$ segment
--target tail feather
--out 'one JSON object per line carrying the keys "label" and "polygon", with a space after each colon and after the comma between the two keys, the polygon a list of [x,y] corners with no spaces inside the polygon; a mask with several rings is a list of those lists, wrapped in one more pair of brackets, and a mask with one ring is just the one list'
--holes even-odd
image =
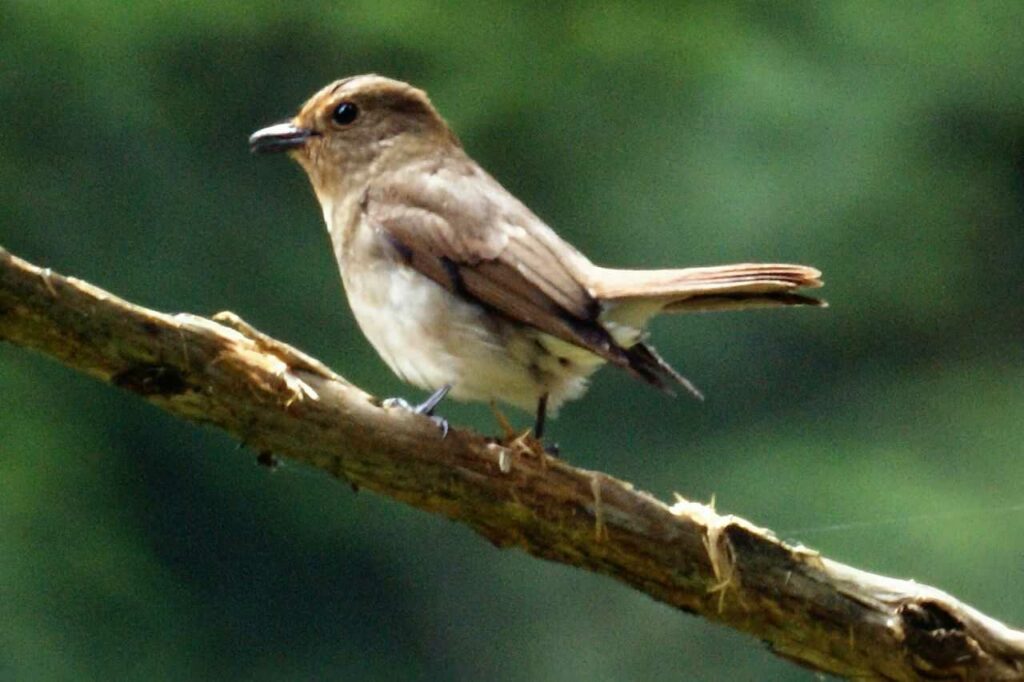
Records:
{"label": "tail feather", "polygon": [[626,356],[629,370],[643,380],[670,395],[676,395],[669,380],[682,386],[692,395],[699,400],[703,400],[704,396],[698,388],[688,379],[682,375],[670,365],[649,345],[645,343],[637,343],[626,351]]}
{"label": "tail feather", "polygon": [[752,309],[798,305],[816,307],[828,307],[828,303],[824,300],[799,294],[787,293],[769,293],[763,294],[700,295],[671,302],[660,309],[662,313],[709,312],[747,310]]}
{"label": "tail feather", "polygon": [[668,312],[679,312],[734,309],[794,305],[822,306],[823,302],[814,298],[794,293],[799,288],[816,288],[822,286],[820,270],[806,266],[786,264],[754,264],[748,263],[714,267],[703,267],[667,270],[625,270],[606,268],[595,268],[591,281],[591,291],[599,299],[607,303],[624,305],[637,304]]}
{"label": "tail feather", "polygon": [[724,266],[657,270],[627,270],[607,268],[595,268],[591,284],[593,292],[598,298],[606,300],[663,298],[677,300],[698,295],[742,293],[746,294],[783,292],[799,288],[816,288],[822,286],[820,271],[807,266],[784,264],[737,264]]}
{"label": "tail feather", "polygon": [[650,317],[662,312],[681,312],[741,309],[793,305],[826,306],[823,301],[795,292],[801,288],[822,287],[821,272],[811,267],[783,264],[739,264],[735,265],[668,270],[622,270],[594,267],[590,274],[589,290],[602,304],[601,319],[620,354],[612,359],[635,376],[668,393],[674,393],[671,386],[678,384],[697,397],[702,398],[699,390],[657,354],[654,348],[643,342],[643,329]]}

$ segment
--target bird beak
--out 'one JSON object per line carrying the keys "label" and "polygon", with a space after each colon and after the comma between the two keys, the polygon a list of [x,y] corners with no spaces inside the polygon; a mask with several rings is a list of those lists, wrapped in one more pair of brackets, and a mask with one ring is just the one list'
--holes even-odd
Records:
{"label": "bird beak", "polygon": [[314,131],[296,126],[290,122],[282,122],[259,130],[252,134],[248,140],[251,152],[256,153],[266,153],[288,151],[304,146],[307,140],[315,135]]}

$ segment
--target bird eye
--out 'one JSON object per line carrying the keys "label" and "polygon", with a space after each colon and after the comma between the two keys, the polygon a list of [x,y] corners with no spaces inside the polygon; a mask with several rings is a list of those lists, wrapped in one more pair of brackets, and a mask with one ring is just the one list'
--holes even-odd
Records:
{"label": "bird eye", "polygon": [[350,102],[342,102],[337,106],[332,115],[333,121],[340,125],[348,125],[355,121],[358,115],[359,111],[357,106]]}

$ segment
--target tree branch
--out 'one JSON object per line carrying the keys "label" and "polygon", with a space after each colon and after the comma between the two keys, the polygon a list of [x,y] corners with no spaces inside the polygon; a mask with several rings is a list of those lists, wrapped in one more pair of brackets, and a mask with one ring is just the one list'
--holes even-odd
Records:
{"label": "tree branch", "polygon": [[251,329],[232,316],[218,318],[232,326],[188,314],[168,315],[133,305],[85,282],[38,268],[0,249],[0,338],[51,356],[73,368],[136,393],[174,415],[221,428],[256,450],[306,462],[352,484],[464,523],[499,547],[517,546],[533,555],[611,576],[659,600],[758,637],[781,656],[818,670],[848,677],[895,680],[943,679],[1018,680],[1024,675],[1024,633],[1014,631],[934,588],[870,574],[825,558],[807,548],[790,546],[738,517],[718,515],[709,507],[679,499],[671,507],[603,473],[578,469],[556,459],[540,457],[516,442],[499,443],[468,431],[453,428],[445,439],[432,421],[400,409],[388,408],[316,361]]}

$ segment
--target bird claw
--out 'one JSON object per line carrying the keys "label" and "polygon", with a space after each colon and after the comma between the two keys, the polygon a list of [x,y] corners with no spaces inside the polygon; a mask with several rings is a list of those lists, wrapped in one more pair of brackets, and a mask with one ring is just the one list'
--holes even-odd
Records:
{"label": "bird claw", "polygon": [[448,421],[444,418],[436,415],[427,415],[428,418],[441,430],[442,434],[442,439],[446,438],[448,434],[449,430],[449,425]]}
{"label": "bird claw", "polygon": [[393,397],[385,399],[381,403],[382,407],[387,409],[392,408],[397,408],[426,417],[436,425],[442,433],[442,439],[446,438],[450,429],[448,421],[444,418],[432,413],[438,403],[447,391],[443,393],[433,395],[424,402],[415,406],[411,404],[406,400],[400,397]]}
{"label": "bird claw", "polygon": [[386,409],[395,408],[400,408],[412,412],[416,411],[414,407],[406,399],[399,397],[393,397],[382,400],[381,406]]}

